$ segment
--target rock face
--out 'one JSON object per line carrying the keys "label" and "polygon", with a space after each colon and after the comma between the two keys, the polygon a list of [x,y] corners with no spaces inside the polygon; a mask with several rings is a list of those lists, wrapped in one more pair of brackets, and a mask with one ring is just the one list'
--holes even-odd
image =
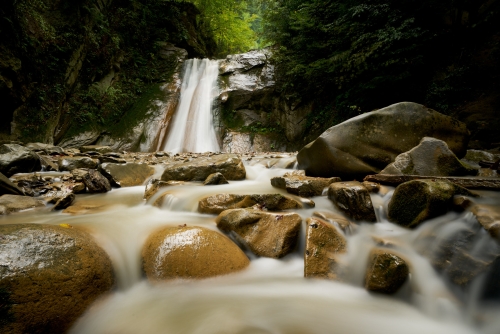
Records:
{"label": "rock face", "polygon": [[4,310],[9,316],[1,319],[0,328],[3,333],[65,333],[76,319],[100,296],[110,290],[114,283],[112,264],[108,256],[86,233],[70,228],[48,225],[26,224],[0,225],[0,285],[2,289],[2,314]]}
{"label": "rock face", "polygon": [[83,157],[79,156],[81,157],[66,157],[60,158],[58,162],[59,168],[59,170],[64,171],[70,171],[74,169],[87,168],[91,169],[95,169],[97,166],[97,162],[93,159],[92,158],[83,156]]}
{"label": "rock face", "polygon": [[233,131],[226,131],[224,135],[222,149],[223,152],[234,153],[261,152],[276,151],[287,151],[287,146],[281,141],[264,134]]}
{"label": "rock face", "polygon": [[337,177],[328,178],[310,177],[298,175],[285,175],[281,177],[275,177],[271,179],[271,185],[278,188],[285,189],[289,193],[303,197],[321,196],[323,192],[324,188],[328,187],[332,183],[341,181],[341,179]]}
{"label": "rock face", "polygon": [[261,256],[275,258],[280,258],[292,252],[296,246],[302,220],[300,216],[294,213],[274,214],[258,210],[250,209],[230,209],[222,212],[216,219],[217,227],[224,232],[229,233],[256,255]]}
{"label": "rock face", "polygon": [[16,195],[4,195],[0,197],[0,215],[3,215],[21,211],[46,206],[42,200],[35,199],[31,197]]}
{"label": "rock face", "polygon": [[206,185],[215,185],[228,184],[228,182],[225,178],[224,175],[218,172],[217,173],[211,174],[207,177],[203,184]]}
{"label": "rock face", "polygon": [[0,173],[2,173],[6,176],[9,177],[17,173],[28,173],[34,171],[39,171],[41,166],[39,158],[35,153],[28,149],[23,146],[15,144],[4,144],[0,146]]}
{"label": "rock face", "polygon": [[146,164],[131,163],[123,164],[107,163],[102,164],[100,169],[104,176],[108,178],[112,184],[116,186],[123,187],[142,185],[154,172],[154,168],[151,167]]}
{"label": "rock face", "polygon": [[211,174],[219,172],[228,180],[240,180],[246,178],[246,172],[241,160],[237,155],[231,154],[222,154],[209,157],[203,157],[195,158],[190,161],[181,163],[177,163],[167,166],[161,177],[161,181],[203,181]]}
{"label": "rock face", "polygon": [[149,279],[154,281],[179,278],[203,278],[227,274],[241,270],[249,265],[249,261],[245,254],[227,237],[217,232],[201,227],[167,227],[151,235],[146,242],[142,251],[144,271]]}
{"label": "rock face", "polygon": [[374,111],[357,116],[329,129],[314,141],[305,146],[298,154],[297,159],[300,169],[306,169],[307,175],[327,177],[335,176],[344,177],[357,177],[379,173],[382,169],[395,160],[396,156],[417,146],[423,137],[433,137],[445,141],[450,149],[459,157],[464,157],[466,150],[469,133],[465,125],[449,117],[415,103],[407,102],[402,102]]}
{"label": "rock face", "polygon": [[381,293],[392,294],[396,292],[404,283],[407,279],[409,274],[409,269],[405,261],[396,255],[381,249],[376,249],[370,253],[367,271],[366,270],[365,286],[367,290]]}
{"label": "rock face", "polygon": [[302,203],[289,197],[278,194],[262,194],[246,195],[224,194],[219,194],[215,195],[209,196],[199,201],[198,208],[199,213],[218,214],[228,209],[247,208],[257,205],[261,208],[264,208],[273,211],[281,211],[291,209],[300,209],[304,207]]}
{"label": "rock face", "polygon": [[368,190],[359,182],[355,181],[350,181],[348,182],[339,182],[331,184],[328,189],[328,198],[341,210],[348,216],[356,220],[362,220],[370,222],[375,222],[376,220],[375,212],[373,206]]}
{"label": "rock face", "polygon": [[414,227],[423,221],[446,213],[453,206],[453,197],[456,195],[474,196],[474,194],[467,190],[448,181],[442,180],[422,179],[424,180],[415,180],[403,183],[397,187],[388,206],[388,216],[391,221],[402,226],[409,227]]}
{"label": "rock face", "polygon": [[319,278],[338,279],[338,267],[339,263],[337,257],[346,251],[347,244],[344,236],[331,224],[321,219],[315,218],[308,218],[306,222],[306,243],[304,257],[304,277]]}
{"label": "rock face", "polygon": [[477,170],[469,167],[462,163],[448,147],[444,141],[429,137],[425,137],[421,140],[420,144],[409,151],[398,155],[393,163],[389,164],[385,169],[380,172],[382,174],[408,175],[448,176],[477,175]]}

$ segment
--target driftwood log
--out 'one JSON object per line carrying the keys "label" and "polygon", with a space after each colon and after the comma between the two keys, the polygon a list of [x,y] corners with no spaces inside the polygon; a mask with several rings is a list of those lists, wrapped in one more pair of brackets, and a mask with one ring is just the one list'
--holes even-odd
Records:
{"label": "driftwood log", "polygon": [[497,190],[500,190],[500,178],[488,178],[466,177],[453,177],[431,176],[407,175],[399,175],[379,174],[374,175],[369,175],[364,178],[364,181],[369,181],[376,182],[384,184],[396,186],[402,183],[407,182],[412,180],[423,179],[434,179],[447,180],[465,188],[472,189]]}

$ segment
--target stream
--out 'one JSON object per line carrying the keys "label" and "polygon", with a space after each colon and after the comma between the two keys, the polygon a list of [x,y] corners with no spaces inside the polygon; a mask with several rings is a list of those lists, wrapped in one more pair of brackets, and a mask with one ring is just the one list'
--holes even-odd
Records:
{"label": "stream", "polygon": [[[479,300],[483,280],[480,276],[464,291],[455,291],[421,253],[434,251],[435,245],[423,237],[432,230],[439,238],[474,225],[475,221],[471,213],[448,213],[411,230],[393,224],[387,221],[385,208],[392,194],[391,188],[385,195],[371,194],[377,214],[377,223],[360,223],[356,233],[347,236],[348,249],[342,260],[349,265],[344,282],[339,282],[304,278],[304,224],[297,250],[281,259],[259,258],[247,252],[252,264],[239,273],[202,280],[176,280],[154,284],[147,281],[141,269],[141,249],[149,234],[164,226],[201,226],[217,231],[215,215],[197,214],[197,201],[206,196],[222,193],[246,194],[261,193],[287,193],[270,185],[270,178],[284,174],[293,157],[283,154],[283,158],[246,161],[247,178],[243,181],[230,181],[228,185],[202,186],[200,182],[163,188],[162,193],[169,192],[162,207],[158,208],[151,205],[155,198],[144,201],[144,186],[115,189],[105,194],[79,195],[74,204],[90,208],[86,214],[76,215],[46,211],[36,211],[0,217],[0,224],[28,223],[47,224],[66,224],[89,231],[110,256],[116,276],[116,290],[97,301],[73,327],[70,334],[187,333],[456,333],[475,333],[498,334],[500,327],[499,309]],[[410,267],[410,278],[395,295],[389,296],[367,292],[363,286],[369,251],[376,245],[374,238],[381,238],[391,243],[394,250],[407,260]],[[339,212],[325,195],[311,198],[316,204],[316,208],[295,210],[304,220],[317,211]],[[485,231],[478,231],[475,243],[475,252],[479,254],[497,246]],[[481,202],[500,206],[500,193],[482,191]]]}

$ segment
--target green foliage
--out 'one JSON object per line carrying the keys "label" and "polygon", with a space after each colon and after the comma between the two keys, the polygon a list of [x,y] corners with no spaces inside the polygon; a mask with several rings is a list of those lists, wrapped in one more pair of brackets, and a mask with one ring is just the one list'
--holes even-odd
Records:
{"label": "green foliage", "polygon": [[257,13],[249,13],[246,0],[191,0],[201,12],[199,23],[200,29],[212,35],[217,43],[218,55],[222,57],[228,54],[238,53],[247,51],[253,47],[257,46],[257,39],[255,33],[251,26],[258,17]]}

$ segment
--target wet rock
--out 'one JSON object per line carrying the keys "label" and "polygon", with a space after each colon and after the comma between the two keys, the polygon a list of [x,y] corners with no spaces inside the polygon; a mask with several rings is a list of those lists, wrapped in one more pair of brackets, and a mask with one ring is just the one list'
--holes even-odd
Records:
{"label": "wet rock", "polygon": [[308,218],[306,222],[306,241],[304,259],[304,276],[314,278],[326,278],[335,280],[339,278],[338,272],[339,266],[338,255],[344,253],[347,247],[347,243],[345,237],[331,224],[321,219],[315,218]]}
{"label": "wet rock", "polygon": [[457,195],[476,196],[466,189],[445,180],[440,180],[424,179],[410,181],[399,185],[396,189],[388,206],[388,216],[391,221],[402,226],[409,227],[415,227],[423,221],[444,214],[453,207],[453,197]]}
{"label": "wet rock", "polygon": [[354,178],[378,173],[390,163],[395,160],[396,156],[417,146],[423,137],[433,137],[445,141],[453,152],[459,157],[464,157],[466,150],[469,133],[465,125],[449,117],[415,103],[407,102],[401,102],[376,111],[368,112],[348,120],[327,130],[318,138],[304,147],[297,155],[299,169],[306,169],[307,175],[325,177],[338,176],[344,178]]}
{"label": "wet rock", "polygon": [[198,208],[199,213],[218,214],[228,209],[245,208],[252,207],[256,205],[260,208],[264,208],[271,211],[281,211],[291,209],[300,209],[304,207],[302,203],[292,198],[278,194],[261,194],[247,195],[225,194],[218,194],[216,195],[208,196],[199,201]]}
{"label": "wet rock", "polygon": [[24,195],[24,193],[22,189],[17,186],[17,185],[10,181],[11,180],[1,173],[0,174],[0,195],[9,194],[20,195]]}
{"label": "wet rock", "polygon": [[93,193],[103,193],[107,192],[111,190],[111,186],[107,178],[102,175],[101,173],[94,169],[90,169],[87,174],[83,175],[83,181],[87,188],[88,192]]}
{"label": "wet rock", "polygon": [[469,209],[474,215],[479,223],[485,230],[489,232],[492,237],[500,241],[500,210],[497,206],[481,204],[475,204],[469,207]]}
{"label": "wet rock", "polygon": [[171,165],[167,166],[161,177],[161,180],[166,181],[203,181],[211,174],[219,172],[228,180],[240,180],[246,178],[246,172],[241,160],[237,155],[231,154],[219,154],[221,155],[206,156],[195,158],[188,162],[174,163]]}
{"label": "wet rock", "polygon": [[108,256],[93,240],[88,234],[74,229],[50,225],[28,224],[0,225],[0,283],[2,294],[2,315],[8,314],[8,317],[2,317],[2,333],[65,333],[70,327],[97,298],[111,289],[114,283],[112,264]]}
{"label": "wet rock", "polygon": [[215,185],[228,184],[229,182],[225,179],[224,175],[218,172],[209,175],[204,182],[204,185]]}
{"label": "wet rock", "polygon": [[348,182],[339,182],[331,184],[328,189],[328,198],[343,212],[348,216],[356,220],[361,220],[375,223],[376,219],[375,213],[368,190],[359,182],[355,181],[350,181]]}
{"label": "wet rock", "polygon": [[281,177],[275,177],[271,179],[271,185],[278,188],[285,189],[289,193],[303,197],[321,196],[323,192],[324,188],[328,187],[332,183],[341,181],[341,179],[337,177],[328,178],[312,177],[297,175],[285,175]]}
{"label": "wet rock", "polygon": [[380,191],[381,187],[379,183],[367,181],[363,181],[362,184],[370,193],[377,193]]}
{"label": "wet rock", "polygon": [[83,168],[94,169],[97,167],[97,161],[89,157],[82,156],[84,157],[63,157],[58,160],[58,162],[59,170],[64,171],[71,171],[75,169],[79,169]]}
{"label": "wet rock", "polygon": [[459,160],[444,141],[428,137],[424,137],[421,141],[419,145],[413,148],[409,151],[398,155],[393,163],[389,164],[385,169],[380,172],[382,174],[407,175],[447,176],[453,176],[476,175],[478,170],[469,167]]}
{"label": "wet rock", "polygon": [[39,157],[42,170],[45,171],[59,171],[59,169],[58,165],[51,160],[48,156],[39,155],[38,157]]}
{"label": "wet rock", "polygon": [[81,153],[90,152],[96,152],[102,154],[109,153],[113,151],[109,146],[91,145],[87,145],[79,148]]}
{"label": "wet rock", "polygon": [[475,168],[479,168],[481,167],[479,163],[479,162],[484,161],[493,163],[500,159],[500,155],[498,154],[493,154],[485,151],[477,150],[467,150],[467,152],[465,156],[462,160],[464,162],[474,167]]}
{"label": "wet rock", "polygon": [[295,213],[291,213],[275,214],[253,209],[231,209],[222,212],[216,219],[217,227],[222,231],[228,233],[240,243],[256,255],[261,256],[275,258],[280,258],[292,252],[295,248],[300,231],[301,217]]}
{"label": "wet rock", "polygon": [[317,211],[313,213],[314,217],[320,218],[328,222],[334,226],[338,228],[348,235],[352,234],[356,229],[357,225],[344,217],[340,215],[330,211]]}
{"label": "wet rock", "polygon": [[4,174],[5,176],[9,177],[17,173],[28,173],[34,171],[39,171],[41,167],[40,162],[38,155],[25,147],[20,145],[14,144],[2,144],[0,147],[0,173]]}
{"label": "wet rock", "polygon": [[404,284],[408,277],[409,273],[409,268],[405,261],[400,257],[385,250],[379,249],[375,249],[370,253],[365,280],[365,288],[370,291],[388,294],[393,294]]}
{"label": "wet rock", "polygon": [[26,196],[14,195],[2,195],[0,198],[0,215],[3,215],[30,209],[41,207],[45,207],[45,203],[41,200]]}
{"label": "wet rock", "polygon": [[128,162],[124,159],[110,156],[106,156],[102,155],[104,156],[99,156],[98,159],[99,160],[101,164],[107,163],[124,164]]}
{"label": "wet rock", "polygon": [[180,185],[184,184],[184,182],[172,181],[167,182],[156,179],[150,179],[146,185],[145,190],[144,199],[147,200],[149,199],[161,189],[169,186]]}
{"label": "wet rock", "polygon": [[74,202],[75,198],[75,196],[73,193],[69,193],[64,196],[60,198],[56,201],[52,210],[61,210],[65,209],[70,206]]}
{"label": "wet rock", "polygon": [[110,181],[113,185],[121,187],[125,187],[141,185],[154,173],[154,169],[146,164],[132,163],[122,164],[106,163],[101,165],[100,170]]}
{"label": "wet rock", "polygon": [[181,278],[203,278],[223,275],[242,270],[249,265],[249,261],[245,254],[227,237],[215,231],[200,227],[168,227],[152,234],[145,243],[142,253],[144,270],[148,278],[154,281]]}

